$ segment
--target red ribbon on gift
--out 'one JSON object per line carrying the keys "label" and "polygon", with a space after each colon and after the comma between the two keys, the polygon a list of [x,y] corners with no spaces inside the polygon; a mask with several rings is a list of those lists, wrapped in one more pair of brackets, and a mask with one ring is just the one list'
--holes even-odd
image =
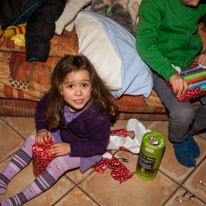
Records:
{"label": "red ribbon on gift", "polygon": [[50,150],[51,145],[55,144],[55,142],[51,140],[48,143],[44,144],[35,143],[32,148],[33,150],[33,172],[35,177],[36,177],[42,173],[44,171],[45,171],[48,165],[55,157],[54,155],[49,155],[48,152],[49,148]]}

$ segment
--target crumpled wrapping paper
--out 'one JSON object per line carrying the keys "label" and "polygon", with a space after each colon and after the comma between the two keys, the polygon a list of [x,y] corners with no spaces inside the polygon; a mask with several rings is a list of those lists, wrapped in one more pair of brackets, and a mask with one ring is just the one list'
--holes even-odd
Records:
{"label": "crumpled wrapping paper", "polygon": [[[131,172],[126,168],[122,162],[123,161],[128,161],[123,158],[119,157],[114,154],[112,154],[112,150],[121,150],[130,152],[135,154],[139,153],[142,139],[143,135],[150,130],[146,130],[143,124],[136,119],[129,119],[128,122],[126,130],[124,129],[114,130],[110,132],[110,138],[107,150],[104,154],[102,160],[94,165],[93,167],[94,171],[96,171],[102,174],[108,167],[111,170],[110,175],[116,180],[120,181],[120,183],[121,183],[132,177],[135,172]],[[130,132],[134,132],[133,136]]]}
{"label": "crumpled wrapping paper", "polygon": [[112,130],[111,133],[109,143],[107,147],[108,150],[120,149],[122,146],[131,152],[136,154],[139,153],[143,135],[150,130],[146,130],[146,129],[143,124],[136,119],[129,119],[128,122],[126,129],[128,131],[126,132],[133,131],[135,135],[133,138],[128,137],[130,136],[125,137],[124,135],[118,135],[118,133],[114,133]]}
{"label": "crumpled wrapping paper", "polygon": [[[184,70],[179,73],[186,81],[189,87],[185,94],[182,93],[178,98],[176,94],[174,94],[179,102],[183,103],[184,102],[200,97],[206,95],[206,67],[202,65],[194,63],[193,63],[189,70],[184,71]],[[173,89],[172,85],[168,82],[166,82],[167,86],[173,91]]]}
{"label": "crumpled wrapping paper", "polygon": [[119,158],[114,155],[113,154],[111,159],[107,158],[103,158],[100,162],[96,163],[95,166],[93,166],[94,171],[96,171],[102,174],[108,167],[111,171],[110,174],[115,180],[119,180],[120,182],[121,183],[132,177],[135,172],[131,172],[125,167],[123,163],[121,163],[121,158]]}

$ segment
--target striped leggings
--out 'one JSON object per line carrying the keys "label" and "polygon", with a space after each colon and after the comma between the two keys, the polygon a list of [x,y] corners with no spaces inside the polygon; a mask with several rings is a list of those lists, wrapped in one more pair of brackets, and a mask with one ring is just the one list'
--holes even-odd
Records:
{"label": "striped leggings", "polygon": [[[14,206],[21,205],[45,191],[55,184],[58,179],[67,171],[76,168],[80,167],[80,157],[71,157],[68,155],[63,156],[59,156],[54,159],[47,167],[45,171],[41,174],[22,192],[6,200],[0,202],[0,206]],[[22,147],[14,156],[6,168],[2,172],[0,175],[0,194],[5,194],[7,190],[7,186],[11,179],[20,171],[29,164],[33,156],[32,147],[35,142],[35,134],[28,137],[25,143]],[[61,142],[61,139],[58,137],[51,137],[56,142]]]}

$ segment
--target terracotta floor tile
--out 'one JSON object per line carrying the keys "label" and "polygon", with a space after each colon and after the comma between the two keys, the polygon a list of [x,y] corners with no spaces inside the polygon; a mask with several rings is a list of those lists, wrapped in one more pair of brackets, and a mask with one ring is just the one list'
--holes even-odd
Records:
{"label": "terracotta floor tile", "polygon": [[[101,205],[110,206],[108,205],[117,206],[115,205],[122,206],[128,205],[131,206],[135,206],[139,205],[146,206],[157,206],[162,205],[177,187],[178,185],[172,181],[160,172],[158,172],[154,180],[150,181],[145,181],[139,178],[135,173],[133,177],[121,183],[117,180],[113,179],[110,175],[110,170],[107,168],[105,172],[102,174],[95,172],[88,178],[79,185],[83,189],[94,199]],[[121,151],[116,154],[121,157],[127,158],[128,163],[123,163],[131,172],[135,171],[136,167],[137,160],[137,156],[130,153]]]}
{"label": "terracotta floor tile", "polygon": [[4,159],[10,155],[15,152],[23,145],[24,141],[18,134],[16,134],[14,130],[13,130],[6,124],[1,120],[0,121],[0,149],[0,162]]}
{"label": "terracotta floor tile", "polygon": [[140,121],[146,128],[154,121],[142,121],[140,119]]}
{"label": "terracotta floor tile", "polygon": [[[12,179],[8,185],[7,192],[5,195],[0,196],[0,200],[2,200],[10,197],[20,192],[28,186],[34,179],[35,178],[33,174],[33,167],[31,162],[28,166],[21,171]],[[0,171],[2,171],[9,162],[10,160],[9,158],[6,162],[5,160],[1,165],[0,163]]]}
{"label": "terracotta floor tile", "polygon": [[[168,139],[168,123],[163,121],[155,122],[154,122],[147,128],[150,129],[153,131],[161,133],[165,138],[166,140],[166,144],[165,151],[163,155],[162,161],[160,165],[160,170],[162,171],[170,177],[172,178],[179,183],[181,183],[190,173],[194,168],[188,168],[181,165],[176,159],[174,152],[173,145]],[[206,146],[206,142],[201,138],[200,138],[197,136],[195,136],[195,139],[200,147],[201,153],[200,157],[197,160],[197,164],[205,155],[206,149],[205,151]]]}
{"label": "terracotta floor tile", "polygon": [[55,185],[45,192],[32,200],[25,204],[25,206],[40,206],[38,205],[46,206],[50,206],[52,205],[65,194],[73,187],[74,187],[73,183],[70,181],[64,176],[60,178]]}
{"label": "terracotta floor tile", "polygon": [[126,128],[128,121],[129,120],[118,120],[113,124],[111,126],[111,130],[123,129],[127,129]]}
{"label": "terracotta floor tile", "polygon": [[165,138],[166,139],[168,139],[168,122],[166,121],[154,121],[146,128],[151,130],[152,130],[152,131],[161,133]]}
{"label": "terracotta floor tile", "polygon": [[[118,120],[111,126],[111,130],[124,129],[126,129],[126,125],[127,127],[128,120]],[[148,124],[149,125],[150,125],[152,121],[140,121],[146,128]]]}
{"label": "terracotta floor tile", "polygon": [[[48,205],[52,205],[55,202],[63,195],[75,185],[70,181],[64,176],[62,176],[54,186],[42,194],[28,202],[24,205],[27,206]],[[27,167],[18,173],[11,181],[8,186],[8,189],[6,194],[0,196],[0,200],[3,200],[12,196],[22,191],[31,183],[32,183],[35,178],[33,174],[33,166],[31,162]],[[8,164],[9,160],[8,160],[1,164],[0,165],[0,171]]]}
{"label": "terracotta floor tile", "polygon": [[201,179],[205,184],[206,182],[206,159],[204,159],[204,160],[194,172],[186,181],[183,185],[185,188],[189,190],[194,194],[200,198],[205,201],[205,205],[206,203],[206,185],[199,184]]}
{"label": "terracotta floor tile", "polygon": [[34,118],[29,118],[23,117],[25,118],[19,117],[1,117],[17,131],[23,136],[26,138],[32,134],[34,134],[36,131],[35,126],[35,122]]}
{"label": "terracotta floor tile", "polygon": [[[190,193],[189,191],[188,194],[184,195],[184,194],[186,191],[185,189],[181,188],[169,199],[169,201],[163,206],[184,206],[182,205],[187,206],[205,206],[205,203],[200,200],[196,198],[189,200],[189,197],[194,194]],[[178,202],[181,201],[183,202]]]}
{"label": "terracotta floor tile", "polygon": [[86,178],[90,175],[90,172],[91,174],[93,170],[91,169],[87,170],[86,172],[82,174],[79,168],[77,169],[76,169],[72,171],[67,172],[66,175],[67,176],[73,181],[77,184],[78,183],[82,180]]}
{"label": "terracotta floor tile", "polygon": [[[158,206],[163,205],[168,206],[179,205],[194,206],[205,205],[206,200],[205,197],[206,192],[205,187],[198,182],[201,177],[205,181],[206,160],[204,159],[206,155],[206,132],[194,137],[200,147],[201,155],[197,160],[197,164],[201,164],[196,168],[187,168],[179,164],[175,157],[172,145],[168,140],[168,125],[167,121],[141,121],[146,128],[161,133],[166,139],[166,149],[160,166],[160,170],[154,180],[148,181],[141,180],[136,174],[131,178],[120,184],[118,180],[114,180],[110,175],[110,171],[108,168],[102,175],[90,169],[83,174],[77,169],[69,172],[64,176],[50,189],[44,193],[25,204],[29,206],[46,205],[56,205],[60,206],[69,205],[83,205],[119,206],[124,205],[135,206],[139,205],[144,206]],[[26,138],[31,134],[35,132],[34,118],[0,117],[0,149],[0,172],[8,163],[10,158],[6,159],[19,149],[23,145],[24,141],[21,136]],[[32,163],[11,181],[8,187],[8,191],[6,195],[0,196],[0,200],[4,199],[13,195],[22,190],[34,180]],[[127,159],[129,163],[122,162],[131,172],[135,171],[138,158],[138,154],[132,154],[128,152],[118,151],[115,155]],[[198,198],[183,204],[175,201],[175,197],[184,193],[185,188],[195,194]],[[126,128],[128,120],[118,120],[112,127],[113,130]],[[184,181],[184,186],[177,190],[178,186]],[[77,184],[81,181],[78,189],[71,181]],[[10,128],[7,124],[11,126]],[[176,190],[177,192],[173,194]]]}
{"label": "terracotta floor tile", "polygon": [[202,133],[198,135],[200,136],[206,140],[206,132]]}
{"label": "terracotta floor tile", "polygon": [[[0,198],[0,200],[3,200],[12,196],[20,192],[34,180],[34,177],[32,169],[33,168],[31,162],[27,167],[20,172],[12,179],[8,185],[7,192],[5,195],[1,195]],[[0,166],[0,170],[3,170],[5,166],[9,163],[10,159],[6,161],[2,164]]]}
{"label": "terracotta floor tile", "polygon": [[62,200],[55,204],[55,206],[93,206],[97,205],[92,199],[82,192],[79,188],[75,187],[69,194],[65,196]]}

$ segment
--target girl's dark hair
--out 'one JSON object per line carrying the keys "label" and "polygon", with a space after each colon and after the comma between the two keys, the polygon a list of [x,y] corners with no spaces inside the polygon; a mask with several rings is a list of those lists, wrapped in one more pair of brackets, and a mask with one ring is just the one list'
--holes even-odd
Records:
{"label": "girl's dark hair", "polygon": [[92,88],[91,100],[96,102],[102,109],[102,113],[106,113],[113,119],[117,110],[117,106],[114,105],[110,98],[109,89],[104,82],[99,76],[94,67],[88,59],[83,55],[70,55],[61,59],[56,66],[52,74],[51,81],[51,87],[49,91],[49,97],[45,111],[45,118],[46,122],[50,128],[54,128],[58,127],[59,123],[59,113],[65,103],[63,98],[61,94],[61,87],[66,77],[70,72],[83,70],[87,70],[90,75],[91,84]]}

